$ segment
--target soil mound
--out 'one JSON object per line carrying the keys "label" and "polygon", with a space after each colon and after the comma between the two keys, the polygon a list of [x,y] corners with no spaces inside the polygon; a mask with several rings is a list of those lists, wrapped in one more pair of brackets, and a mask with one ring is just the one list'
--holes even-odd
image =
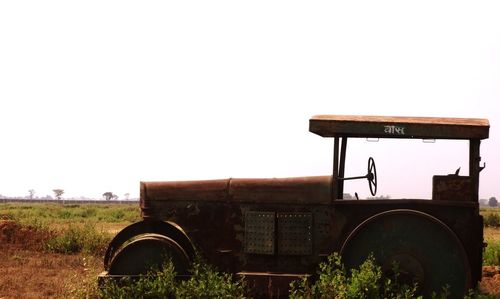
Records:
{"label": "soil mound", "polygon": [[15,221],[11,220],[0,220],[0,244],[9,244],[13,246],[17,247],[21,249],[42,250],[46,241],[52,237],[52,233],[44,230],[29,226],[25,226],[20,224]]}

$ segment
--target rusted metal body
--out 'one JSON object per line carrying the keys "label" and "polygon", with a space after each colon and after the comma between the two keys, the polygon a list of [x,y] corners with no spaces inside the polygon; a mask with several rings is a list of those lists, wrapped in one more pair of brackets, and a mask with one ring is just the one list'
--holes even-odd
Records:
{"label": "rusted metal body", "polygon": [[[394,261],[402,264],[402,269],[410,273],[412,281],[420,283],[422,294],[429,294],[436,285],[445,282],[453,285],[452,296],[458,297],[471,287],[475,287],[481,276],[483,241],[483,225],[477,200],[480,166],[479,146],[480,140],[488,137],[488,120],[468,119],[407,118],[335,116],[315,116],[310,121],[310,131],[322,136],[334,138],[334,155],[333,176],[327,176],[273,179],[235,179],[171,182],[142,182],[140,203],[143,222],[130,229],[122,231],[111,243],[105,258],[105,269],[112,273],[114,260],[126,261],[132,255],[126,252],[127,240],[153,234],[157,245],[145,245],[144,248],[157,247],[173,248],[173,255],[182,270],[192,257],[195,248],[210,263],[222,270],[244,276],[256,295],[286,297],[289,280],[314,275],[320,262],[333,252],[340,252],[348,267],[356,267],[371,251],[384,268]],[[401,138],[470,139],[469,176],[435,176],[433,180],[433,200],[411,199],[369,200],[342,200],[344,176],[347,139],[356,137]],[[374,178],[376,191],[376,171],[373,175],[368,174],[362,178]]]}

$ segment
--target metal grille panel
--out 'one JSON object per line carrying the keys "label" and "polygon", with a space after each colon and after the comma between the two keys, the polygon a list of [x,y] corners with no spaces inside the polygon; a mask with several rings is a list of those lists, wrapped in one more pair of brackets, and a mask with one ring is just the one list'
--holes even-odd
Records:
{"label": "metal grille panel", "polygon": [[275,212],[245,212],[245,252],[255,254],[264,254],[271,255],[275,253]]}
{"label": "metal grille panel", "polygon": [[278,227],[278,254],[283,255],[308,255],[312,254],[312,213],[277,213]]}

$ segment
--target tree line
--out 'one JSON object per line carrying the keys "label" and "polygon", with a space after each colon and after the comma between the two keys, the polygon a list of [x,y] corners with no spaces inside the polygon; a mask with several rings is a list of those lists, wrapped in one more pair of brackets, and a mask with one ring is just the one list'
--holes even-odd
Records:
{"label": "tree line", "polygon": [[[62,200],[64,195],[65,191],[66,190],[58,188],[52,190],[54,197],[47,195],[43,197],[40,198],[43,199],[51,199],[55,198],[57,200]],[[116,194],[112,192],[108,191],[102,194],[102,197],[106,200],[118,200],[121,198]],[[39,199],[39,197],[35,197],[36,192],[33,188],[28,190],[28,195],[24,197],[24,198],[32,200],[35,199]],[[130,193],[125,193],[123,196],[123,200],[129,200],[130,198]],[[4,196],[0,194],[0,198],[8,198]]]}

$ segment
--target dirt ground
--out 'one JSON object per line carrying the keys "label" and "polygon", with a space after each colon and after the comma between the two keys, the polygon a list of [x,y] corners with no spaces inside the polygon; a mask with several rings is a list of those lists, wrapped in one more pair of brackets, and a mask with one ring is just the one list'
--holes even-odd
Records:
{"label": "dirt ground", "polygon": [[[97,272],[92,268],[88,259],[80,255],[70,255],[54,254],[31,250],[19,249],[18,247],[7,244],[0,244],[0,298],[65,298],[69,297],[72,291],[76,291],[78,284],[75,280],[80,277],[87,277],[90,272]],[[93,266],[97,269],[97,264]]]}
{"label": "dirt ground", "polygon": [[480,290],[484,293],[500,296],[500,266],[485,266],[487,267],[483,267],[483,275],[482,280],[480,284]]}
{"label": "dirt ground", "polygon": [[[49,235],[24,228],[12,221],[0,221],[0,299],[15,298],[65,298],[72,297],[95,280],[96,276],[102,269],[102,262],[100,258],[94,257],[86,257],[80,254],[73,255],[48,253],[44,251],[42,245]],[[480,285],[480,290],[485,293],[494,294],[500,296],[500,266],[483,267],[483,279]]]}
{"label": "dirt ground", "polygon": [[44,241],[51,235],[22,227],[12,221],[0,221],[0,299],[15,298],[67,298],[78,291],[78,287],[91,277],[95,278],[102,265],[98,258],[92,257],[86,257],[80,254],[76,255],[47,253],[43,249]]}

